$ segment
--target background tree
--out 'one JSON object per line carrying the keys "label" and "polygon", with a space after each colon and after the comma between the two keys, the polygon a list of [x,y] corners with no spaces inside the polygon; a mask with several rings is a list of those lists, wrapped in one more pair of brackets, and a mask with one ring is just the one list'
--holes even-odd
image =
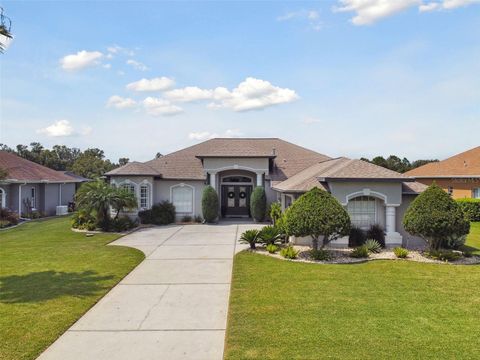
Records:
{"label": "background tree", "polygon": [[119,158],[119,166],[121,166],[125,165],[129,162],[129,158]]}
{"label": "background tree", "polygon": [[402,160],[401,158],[395,155],[391,155],[386,159],[382,156],[376,156],[370,160],[367,158],[361,158],[361,160],[366,161],[379,166],[395,171],[402,173],[413,169],[431,162],[438,162],[438,159],[430,160],[417,160],[411,163],[405,156]]}
{"label": "background tree", "polygon": [[287,234],[300,237],[310,236],[312,239],[312,248],[318,249],[319,238],[323,236],[322,248],[336,238],[348,235],[350,228],[350,218],[347,212],[337,200],[332,195],[325,191],[318,188],[313,189],[302,195],[289,207],[285,217],[285,225]]}
{"label": "background tree", "polygon": [[104,154],[103,150],[93,148],[85,150],[82,154],[81,153],[73,164],[71,170],[76,174],[82,176],[86,178],[93,179],[97,178],[101,176],[107,172],[117,167],[108,160],[104,160]]}
{"label": "background tree", "polygon": [[429,245],[431,249],[438,249],[445,246],[448,240],[452,237],[460,237],[469,233],[470,224],[458,204],[444,191],[435,183],[431,185],[412,202],[405,213],[403,221],[405,230],[411,234],[422,237]]}

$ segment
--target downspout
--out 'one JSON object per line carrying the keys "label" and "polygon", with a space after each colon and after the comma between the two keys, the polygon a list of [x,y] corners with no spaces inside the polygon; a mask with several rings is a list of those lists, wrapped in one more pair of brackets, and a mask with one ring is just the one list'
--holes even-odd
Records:
{"label": "downspout", "polygon": [[59,201],[58,205],[61,206],[62,204],[62,183],[59,183],[59,195],[58,197]]}

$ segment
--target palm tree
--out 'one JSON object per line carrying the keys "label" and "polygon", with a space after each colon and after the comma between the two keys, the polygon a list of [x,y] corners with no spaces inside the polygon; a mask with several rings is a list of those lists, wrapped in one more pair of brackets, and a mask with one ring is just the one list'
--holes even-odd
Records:
{"label": "palm tree", "polygon": [[85,211],[90,214],[95,214],[97,223],[102,229],[107,230],[110,222],[110,208],[113,208],[116,212],[115,218],[117,218],[120,212],[126,208],[135,208],[137,205],[137,200],[134,194],[124,189],[113,187],[100,179],[95,181],[86,183],[81,186],[76,195],[76,199],[78,208]]}

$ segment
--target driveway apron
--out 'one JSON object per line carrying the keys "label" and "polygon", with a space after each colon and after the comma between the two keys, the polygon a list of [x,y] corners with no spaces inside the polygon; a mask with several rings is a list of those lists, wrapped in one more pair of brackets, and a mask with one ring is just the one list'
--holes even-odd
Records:
{"label": "driveway apron", "polygon": [[190,359],[209,360],[222,359],[223,355],[233,258],[234,254],[246,246],[237,243],[239,234],[247,225],[222,224],[218,225],[195,225],[158,227],[139,230],[112,243],[116,245],[134,247],[146,253],[146,259],[140,264],[41,355],[40,360],[90,360],[97,359],[160,360]]}

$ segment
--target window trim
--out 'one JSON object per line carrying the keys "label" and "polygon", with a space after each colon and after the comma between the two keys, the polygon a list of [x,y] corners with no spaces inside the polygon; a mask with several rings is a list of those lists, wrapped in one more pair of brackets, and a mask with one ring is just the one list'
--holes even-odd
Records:
{"label": "window trim", "polygon": [[35,210],[37,209],[36,204],[36,196],[37,194],[36,189],[35,187],[31,187],[30,194],[31,200],[31,204],[32,210],[35,209]]}
{"label": "window trim", "polygon": [[176,210],[176,214],[194,214],[195,212],[195,187],[189,184],[181,183],[179,184],[177,184],[170,186],[170,201],[173,205],[174,204],[173,199],[173,192],[175,188],[179,188],[188,187],[192,189],[192,211],[190,212],[180,212]]}
{"label": "window trim", "polygon": [[[143,210],[146,209],[150,209],[152,205],[152,200],[151,202],[152,194],[152,188],[151,184],[145,181],[139,184],[138,208]],[[146,206],[142,206],[142,189],[144,186],[147,190],[146,202]]]}
{"label": "window trim", "polygon": [[473,188],[472,191],[472,198],[475,199],[480,199],[480,187],[478,188]]}
{"label": "window trim", "polygon": [[0,204],[0,208],[5,208],[6,206],[6,192],[1,186],[0,188],[1,197]]}

